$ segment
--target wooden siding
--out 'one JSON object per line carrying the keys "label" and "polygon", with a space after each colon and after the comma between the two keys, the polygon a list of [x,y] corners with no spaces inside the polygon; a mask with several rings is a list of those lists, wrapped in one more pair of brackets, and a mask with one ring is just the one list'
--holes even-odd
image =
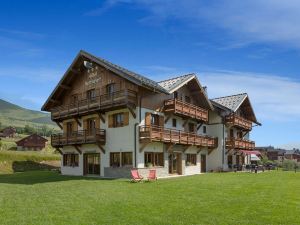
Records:
{"label": "wooden siding", "polygon": [[204,136],[198,135],[194,133],[187,132],[174,129],[168,129],[158,126],[140,126],[140,142],[156,141],[160,142],[187,145],[203,147],[216,148],[218,144],[218,139],[214,137]]}

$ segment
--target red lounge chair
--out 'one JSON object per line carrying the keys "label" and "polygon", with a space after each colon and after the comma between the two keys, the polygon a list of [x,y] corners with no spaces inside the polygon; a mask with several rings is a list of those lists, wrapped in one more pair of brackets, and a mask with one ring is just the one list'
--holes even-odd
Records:
{"label": "red lounge chair", "polygon": [[143,180],[143,177],[139,175],[138,170],[131,170],[131,178],[132,176],[131,182],[139,182]]}
{"label": "red lounge chair", "polygon": [[148,181],[152,181],[150,180],[154,181],[152,180],[157,180],[156,174],[156,170],[149,170]]}

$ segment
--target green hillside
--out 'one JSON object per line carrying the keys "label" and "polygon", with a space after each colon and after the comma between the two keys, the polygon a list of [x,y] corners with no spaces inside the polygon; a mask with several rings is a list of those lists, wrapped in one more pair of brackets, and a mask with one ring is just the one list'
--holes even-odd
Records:
{"label": "green hillside", "polygon": [[26,109],[16,105],[0,99],[0,122],[2,126],[2,127],[9,126],[13,126],[17,128],[22,128],[26,126],[24,125],[28,125],[32,127],[39,128],[45,125],[46,125],[51,129],[58,129],[57,125],[51,121],[50,114],[32,110]]}

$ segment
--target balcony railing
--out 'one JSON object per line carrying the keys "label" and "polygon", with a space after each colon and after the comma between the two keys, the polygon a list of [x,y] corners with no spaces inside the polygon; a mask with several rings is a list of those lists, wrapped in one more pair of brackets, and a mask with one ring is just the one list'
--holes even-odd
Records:
{"label": "balcony railing", "polygon": [[245,130],[249,130],[248,131],[252,130],[252,122],[242,117],[241,117],[233,114],[228,116],[225,119],[226,123],[233,126],[241,128]]}
{"label": "balcony railing", "polygon": [[255,149],[255,142],[247,140],[240,139],[234,138],[228,138],[230,139],[226,139],[226,147],[230,149],[242,149],[251,150]]}
{"label": "balcony railing", "polygon": [[188,117],[201,121],[208,122],[208,110],[206,110],[204,109],[189,103],[187,103],[177,99],[169,99],[164,102],[164,110],[167,114],[168,112],[176,114],[180,116]]}
{"label": "balcony railing", "polygon": [[140,126],[140,140],[141,142],[150,141],[155,141],[167,143],[170,143],[186,145],[192,145],[202,147],[216,148],[218,145],[218,139],[214,137],[206,136],[201,136],[194,133],[181,131],[179,130],[171,129],[167,129],[162,127],[156,126]]}
{"label": "balcony railing", "polygon": [[100,95],[94,97],[90,99],[84,98],[86,99],[79,100],[75,103],[64,106],[57,107],[51,110],[51,115],[53,120],[61,119],[70,117],[74,116],[83,115],[87,113],[95,112],[100,111],[106,111],[114,108],[130,106],[136,107],[137,101],[137,93],[134,91],[126,89],[108,94]]}
{"label": "balcony railing", "polygon": [[51,144],[54,148],[58,147],[62,147],[67,145],[86,144],[98,143],[102,145],[105,144],[106,140],[106,134],[105,130],[101,129],[96,129],[91,131],[87,130],[83,130],[75,132],[73,132],[70,134],[61,133],[59,134],[55,134],[51,135]]}

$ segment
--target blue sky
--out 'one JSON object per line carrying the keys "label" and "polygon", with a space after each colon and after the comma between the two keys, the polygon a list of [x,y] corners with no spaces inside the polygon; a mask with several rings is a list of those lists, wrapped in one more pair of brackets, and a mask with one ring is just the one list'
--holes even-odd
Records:
{"label": "blue sky", "polygon": [[195,0],[110,0],[106,1],[88,0],[75,0],[29,1],[2,1],[0,9],[0,81],[1,85],[0,97],[27,108],[39,109],[77,53],[80,48],[158,81],[169,77],[191,72],[197,73],[201,83],[208,86],[209,98],[244,92],[248,92],[258,118],[263,123],[263,127],[255,128],[252,137],[260,145],[271,145],[289,147],[300,147],[300,75],[300,26],[300,2],[295,0],[243,0],[213,0],[209,1]]}

